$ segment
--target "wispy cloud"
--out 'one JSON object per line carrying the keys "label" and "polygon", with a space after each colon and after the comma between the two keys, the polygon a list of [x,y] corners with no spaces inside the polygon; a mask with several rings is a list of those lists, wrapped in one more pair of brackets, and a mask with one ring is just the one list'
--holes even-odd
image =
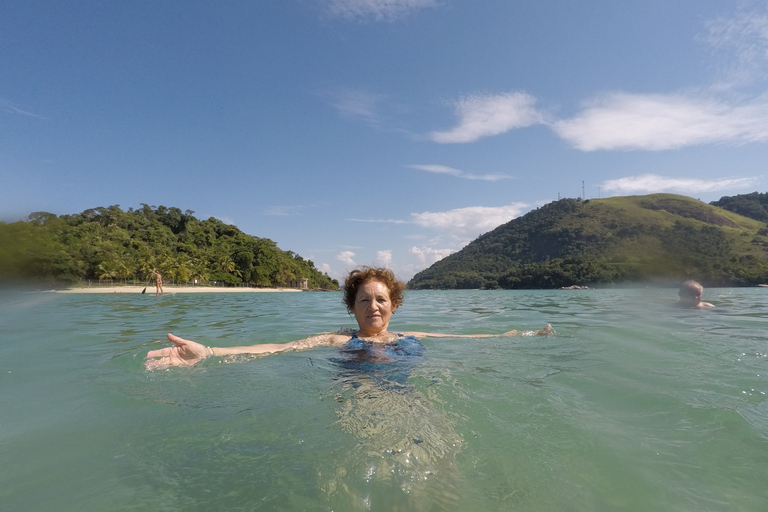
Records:
{"label": "wispy cloud", "polygon": [[393,21],[419,9],[429,8],[438,6],[438,2],[434,0],[326,0],[326,10],[330,16],[355,21],[361,21],[372,19],[379,21]]}
{"label": "wispy cloud", "polygon": [[414,164],[406,166],[410,168],[436,174],[444,174],[460,178],[471,180],[480,180],[493,182],[505,179],[511,179],[511,176],[503,174],[486,174],[480,175],[469,173],[447,166],[436,164]]}
{"label": "wispy cloud", "polygon": [[337,260],[345,264],[352,266],[356,266],[358,264],[352,258],[357,254],[351,251],[341,251],[336,257]]}
{"label": "wispy cloud", "polygon": [[765,80],[768,76],[768,14],[764,6],[760,11],[748,10],[741,10],[733,16],[721,16],[707,23],[706,27],[708,32],[706,39],[719,57],[722,84],[729,87],[748,85],[756,80]]}
{"label": "wispy cloud", "polygon": [[302,211],[311,208],[316,208],[318,205],[275,205],[268,207],[264,210],[264,214],[270,216],[293,216],[301,214]]}
{"label": "wispy cloud", "polygon": [[511,220],[517,216],[529,206],[524,203],[513,203],[509,205],[498,207],[485,207],[479,206],[456,209],[443,212],[429,212],[411,213],[411,221],[396,219],[363,219],[351,218],[346,220],[356,222],[404,224],[414,224],[418,226],[445,232],[457,238],[464,239],[468,237],[472,238]]}
{"label": "wispy cloud", "polygon": [[288,216],[297,214],[302,208],[298,206],[278,205],[268,207],[264,212],[267,216]]}
{"label": "wispy cloud", "polygon": [[444,231],[458,238],[473,238],[513,219],[519,215],[528,205],[524,203],[513,203],[509,205],[498,207],[485,207],[479,206],[456,209],[443,212],[432,212],[412,213],[413,222],[420,226]]}
{"label": "wispy cloud", "polygon": [[[460,118],[459,126],[450,131],[432,133],[432,140],[439,143],[475,141],[482,137],[500,134],[515,128],[522,128],[538,124],[547,124],[555,134],[575,148],[586,152],[600,150],[616,151],[629,150],[662,151],[697,145],[763,143],[768,141],[768,93],[747,99],[715,94],[716,92],[687,91],[665,94],[637,94],[622,92],[609,93],[586,102],[581,111],[571,118],[551,121],[545,120],[545,116],[534,108],[535,100],[531,95],[513,92],[508,95],[460,100],[456,108]],[[415,169],[473,179],[501,179],[503,175],[476,176],[453,168],[437,165],[410,165]]]}
{"label": "wispy cloud", "polygon": [[673,191],[688,194],[692,193],[711,192],[723,190],[744,188],[749,187],[757,182],[757,178],[734,178],[710,180],[665,177],[651,174],[637,176],[605,181],[600,187],[610,192],[625,193],[653,193]]}
{"label": "wispy cloud", "polygon": [[553,122],[552,128],[560,137],[582,151],[607,150],[666,150],[701,144],[762,142],[768,141],[768,96],[763,95],[749,102],[735,103],[695,94],[644,95],[640,94],[614,93],[593,101],[581,113],[570,119]]}
{"label": "wispy cloud", "polygon": [[386,268],[390,268],[392,261],[393,256],[391,250],[381,250],[377,251],[376,264],[382,267]]}
{"label": "wispy cloud", "polygon": [[430,134],[431,139],[438,143],[462,143],[473,142],[481,138],[501,134],[514,129],[523,128],[544,122],[544,115],[535,108],[536,99],[531,95],[521,92],[512,92],[496,95],[474,95],[457,100],[454,104],[454,111],[459,123],[453,129],[446,131],[435,131]]}
{"label": "wispy cloud", "polygon": [[[765,2],[757,2],[758,9],[741,8],[735,15],[716,19],[706,25],[707,41],[726,64],[721,77],[695,89],[649,94],[618,91],[600,95],[587,102],[570,118],[555,119],[551,114],[536,106],[537,100],[533,95],[518,91],[495,95],[481,94],[464,97],[452,103],[458,124],[450,130],[430,132],[429,137],[436,143],[465,143],[523,128],[541,124],[549,126],[555,134],[576,149],[583,151],[669,150],[698,145],[762,143],[768,142],[768,93],[733,95],[733,87],[751,84],[758,80],[768,80],[768,10]],[[455,169],[435,167],[413,167],[432,172],[440,172],[459,176]]]}
{"label": "wispy cloud", "polygon": [[0,111],[11,114],[21,115],[35,118],[44,120],[48,119],[43,116],[34,113],[26,109],[21,107],[13,102],[4,98],[0,98]]}
{"label": "wispy cloud", "polygon": [[380,223],[401,224],[408,224],[409,222],[404,220],[398,219],[369,219],[349,218],[348,221],[356,222],[371,223]]}
{"label": "wispy cloud", "polygon": [[431,265],[447,256],[453,252],[455,252],[451,249],[437,249],[429,247],[417,247],[415,246],[410,248],[409,252],[417,257],[419,261],[422,265]]}
{"label": "wispy cloud", "polygon": [[214,216],[212,217],[220,221],[226,225],[234,226],[238,224],[237,223],[236,220],[230,217],[224,216]]}
{"label": "wispy cloud", "polygon": [[[356,222],[411,224],[437,232],[435,237],[421,245],[412,247],[409,252],[417,257],[422,266],[431,264],[460,249],[476,237],[501,225],[515,218],[525,211],[530,206],[524,203],[513,203],[502,207],[469,207],[440,212],[425,212],[411,213],[411,221],[392,219],[347,219]],[[393,256],[391,250],[379,250],[376,257],[377,264],[393,269]],[[354,252],[347,250],[337,254],[337,260],[351,266],[356,264],[353,258]],[[425,239],[425,234],[405,236],[405,238]],[[420,269],[410,269],[406,272],[411,274]],[[397,271],[402,271],[405,267],[398,267]]]}
{"label": "wispy cloud", "polygon": [[327,98],[333,108],[337,110],[342,117],[349,119],[362,121],[368,124],[377,126],[381,124],[382,117],[381,112],[381,105],[385,99],[384,95],[374,93],[358,89],[345,88],[331,91],[327,91],[321,94]]}

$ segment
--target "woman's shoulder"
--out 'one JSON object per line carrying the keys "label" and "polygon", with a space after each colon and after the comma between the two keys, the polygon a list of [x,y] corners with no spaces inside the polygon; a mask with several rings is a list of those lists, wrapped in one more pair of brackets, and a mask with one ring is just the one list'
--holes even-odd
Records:
{"label": "woman's shoulder", "polygon": [[422,345],[419,339],[411,333],[397,333],[398,338],[397,341],[401,343],[409,343]]}
{"label": "woman's shoulder", "polygon": [[306,349],[318,346],[328,345],[333,346],[340,346],[352,339],[353,335],[341,330],[334,332],[329,331],[315,334],[303,339],[291,342],[293,349],[298,350]]}
{"label": "woman's shoulder", "polygon": [[343,326],[336,331],[320,333],[316,336],[322,337],[326,342],[328,344],[334,346],[339,346],[344,344],[357,337],[357,331]]}

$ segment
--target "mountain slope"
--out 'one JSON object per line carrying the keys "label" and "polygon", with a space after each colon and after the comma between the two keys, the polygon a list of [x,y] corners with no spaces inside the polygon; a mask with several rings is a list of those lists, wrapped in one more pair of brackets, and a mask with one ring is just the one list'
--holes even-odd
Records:
{"label": "mountain slope", "polygon": [[697,279],[708,285],[749,285],[768,280],[768,230],[764,223],[688,197],[669,194],[655,194],[587,200],[565,199],[550,203],[481,236],[460,251],[449,256],[414,276],[408,285],[414,289],[446,288],[550,288],[574,285],[590,285],[655,280]]}

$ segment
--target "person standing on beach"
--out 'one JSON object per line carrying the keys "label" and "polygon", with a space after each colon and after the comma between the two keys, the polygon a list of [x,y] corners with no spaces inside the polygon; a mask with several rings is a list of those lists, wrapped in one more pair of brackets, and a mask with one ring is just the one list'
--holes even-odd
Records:
{"label": "person standing on beach", "polygon": [[679,292],[679,304],[684,307],[701,309],[714,307],[714,305],[710,303],[701,301],[701,299],[703,292],[703,286],[699,283],[693,280],[689,280],[682,283]]}
{"label": "person standing on beach", "polygon": [[160,294],[164,294],[162,283],[162,277],[160,273],[153,269],[152,273],[153,273],[155,277],[156,291],[156,297]]}

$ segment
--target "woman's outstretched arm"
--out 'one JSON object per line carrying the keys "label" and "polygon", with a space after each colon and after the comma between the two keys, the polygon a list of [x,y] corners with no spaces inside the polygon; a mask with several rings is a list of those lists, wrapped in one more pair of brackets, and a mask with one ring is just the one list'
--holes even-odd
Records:
{"label": "woman's outstretched arm", "polygon": [[323,333],[300,340],[279,344],[259,344],[248,346],[224,347],[208,347],[194,341],[184,339],[169,333],[167,337],[174,346],[148,352],[145,366],[149,369],[160,368],[170,366],[186,366],[193,365],[210,356],[224,356],[244,354],[267,355],[285,352],[303,350],[323,345],[336,345],[341,344],[349,340],[350,336],[333,333]]}
{"label": "woman's outstretched arm", "polygon": [[532,331],[525,331],[513,330],[500,334],[453,334],[406,331],[402,332],[403,335],[409,335],[416,338],[433,337],[439,337],[472,338],[496,337],[503,336],[537,336],[554,334],[555,332],[548,323],[543,329]]}

